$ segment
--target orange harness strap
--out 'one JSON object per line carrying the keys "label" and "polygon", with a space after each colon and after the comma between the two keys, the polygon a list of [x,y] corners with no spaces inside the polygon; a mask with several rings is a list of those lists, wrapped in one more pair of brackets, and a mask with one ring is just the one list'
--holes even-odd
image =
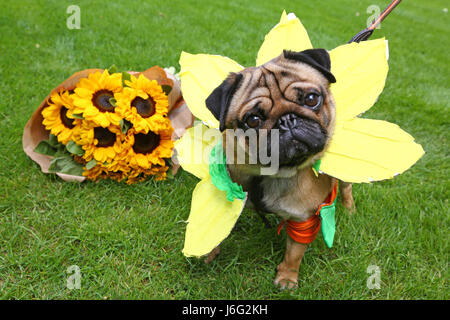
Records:
{"label": "orange harness strap", "polygon": [[315,239],[320,229],[321,225],[321,220],[319,214],[322,207],[330,205],[335,201],[337,194],[337,186],[338,188],[337,181],[331,193],[329,194],[324,203],[321,204],[314,215],[307,220],[302,222],[298,222],[290,220],[284,220],[279,224],[277,232],[279,236],[285,222],[287,222],[286,231],[291,238],[296,242],[306,244],[312,243]]}

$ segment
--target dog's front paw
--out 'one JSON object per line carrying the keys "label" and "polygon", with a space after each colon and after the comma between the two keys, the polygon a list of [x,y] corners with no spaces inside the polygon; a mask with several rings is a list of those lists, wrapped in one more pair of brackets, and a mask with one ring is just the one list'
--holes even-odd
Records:
{"label": "dog's front paw", "polygon": [[276,286],[280,287],[281,290],[288,289],[293,289],[297,287],[298,285],[298,272],[297,270],[286,267],[284,263],[280,263],[277,268],[277,273],[275,278],[274,283]]}

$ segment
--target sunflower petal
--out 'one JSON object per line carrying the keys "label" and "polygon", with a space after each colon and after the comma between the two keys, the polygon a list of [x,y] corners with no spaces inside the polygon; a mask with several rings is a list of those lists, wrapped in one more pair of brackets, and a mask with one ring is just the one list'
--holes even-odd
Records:
{"label": "sunflower petal", "polygon": [[226,57],[216,55],[198,54],[194,55],[182,51],[179,62],[181,67],[180,75],[181,81],[181,89],[183,93],[183,97],[187,104],[190,110],[195,116],[204,121],[211,127],[219,128],[219,122],[206,107],[205,100],[214,89],[220,85],[223,80],[227,77],[230,72],[237,72],[243,69],[238,63]]}
{"label": "sunflower petal", "polygon": [[[195,126],[196,127],[189,128],[181,138],[175,142],[175,148],[177,151],[177,159],[184,170],[189,172],[199,178],[202,179],[209,175],[209,155],[213,146],[217,143],[221,133],[216,129],[210,129],[200,123]],[[208,130],[208,134],[204,133]]]}
{"label": "sunflower petal", "polygon": [[232,202],[226,199],[226,192],[219,190],[212,184],[210,175],[198,183],[193,192],[192,199],[191,209],[186,230],[185,241],[183,252],[184,256],[194,256],[199,257],[207,254],[220,244],[230,233],[241,213],[245,204],[245,200],[236,199]]}
{"label": "sunflower petal", "polygon": [[392,178],[398,174],[402,173],[409,168],[420,159],[424,152],[420,144],[414,143],[414,138],[395,124],[379,120],[365,119],[355,118],[355,119],[344,121],[341,126],[336,127],[331,143],[329,147],[321,161],[320,170],[343,181],[355,183],[377,181]]}
{"label": "sunflower petal", "polygon": [[80,97],[90,99],[92,98],[92,93],[93,91],[89,89],[81,87],[77,88],[75,88],[75,93]]}
{"label": "sunflower petal", "polygon": [[146,169],[150,167],[150,164],[148,159],[145,155],[141,154],[136,154],[136,160],[139,166]]}
{"label": "sunflower petal", "polygon": [[288,16],[284,10],[283,12],[280,21],[265,37],[265,39],[259,50],[256,61],[257,66],[261,65],[280,55],[284,50],[301,51],[313,48],[306,30],[298,18],[291,12]]}
{"label": "sunflower petal", "polygon": [[330,51],[331,67],[331,71],[338,81],[330,86],[335,101],[336,107],[337,121],[341,121],[350,119],[366,111],[373,106],[384,87],[388,71],[387,54],[387,41],[383,39],[347,44],[338,47]]}

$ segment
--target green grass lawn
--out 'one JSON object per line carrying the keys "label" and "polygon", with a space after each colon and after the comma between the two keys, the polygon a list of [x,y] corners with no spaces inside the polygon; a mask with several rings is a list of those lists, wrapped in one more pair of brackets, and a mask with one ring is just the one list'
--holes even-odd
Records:
{"label": "green grass lawn", "polygon": [[[162,182],[149,181],[131,186],[110,181],[73,184],[43,173],[22,151],[21,138],[23,127],[34,110],[51,89],[75,72],[87,68],[106,68],[113,64],[124,70],[144,70],[154,65],[179,67],[178,60],[181,51],[227,55],[245,66],[253,65],[264,36],[278,21],[283,8],[298,15],[307,29],[314,46],[330,49],[346,42],[366,25],[368,5],[377,4],[383,9],[388,1],[370,0],[314,1],[201,1],[195,0],[147,1],[76,1],[81,9],[81,30],[69,30],[66,26],[68,1],[3,0],[0,16],[0,296],[4,299],[355,299],[448,299],[449,219],[449,98],[449,14],[443,11],[448,1],[403,1],[371,38],[388,37],[390,50],[390,69],[385,89],[377,103],[364,117],[395,122],[415,137],[427,153],[412,169],[390,181],[353,186],[358,213],[352,216],[339,204],[337,211],[337,231],[333,249],[328,249],[320,236],[309,248],[300,269],[299,289],[292,291],[280,291],[272,285],[276,267],[284,255],[285,235],[276,236],[277,216],[269,216],[274,228],[267,230],[253,211],[245,210],[229,238],[224,241],[218,258],[207,266],[201,260],[185,258],[181,252],[191,193],[198,179],[181,170],[173,180]],[[66,289],[67,267],[78,264],[82,274],[80,291]],[[366,286],[368,265],[378,265],[381,271],[381,289],[371,289]]]}

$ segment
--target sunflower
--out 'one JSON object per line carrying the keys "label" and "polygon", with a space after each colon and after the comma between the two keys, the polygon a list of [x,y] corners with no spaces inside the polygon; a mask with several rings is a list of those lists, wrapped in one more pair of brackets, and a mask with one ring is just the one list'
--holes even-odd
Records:
{"label": "sunflower", "polygon": [[75,137],[75,142],[82,147],[85,152],[82,158],[87,162],[88,162],[94,159],[98,163],[103,164],[108,163],[111,167],[120,168],[120,161],[124,162],[127,148],[129,148],[124,141],[124,136],[119,127],[112,125],[105,128],[101,126],[96,126],[94,122],[84,121],[81,125],[78,133]]}
{"label": "sunflower", "polygon": [[169,159],[172,155],[174,144],[171,138],[173,130],[172,128],[167,130],[161,130],[157,132],[149,131],[146,133],[137,133],[133,128],[128,131],[128,137],[130,138],[131,148],[128,149],[127,160],[130,165],[133,169],[138,169],[147,170],[155,166],[165,167],[166,165],[165,159]]}
{"label": "sunflower", "polygon": [[167,119],[168,107],[169,107],[167,95],[164,92],[156,80],[150,80],[141,74],[138,78],[131,76],[131,81],[125,80],[125,84],[129,87],[125,87],[122,92],[115,95],[117,101],[116,114],[132,123],[136,132],[147,134],[150,131],[156,132],[162,130],[167,130],[171,128],[170,123]]}
{"label": "sunflower", "polygon": [[128,172],[126,172],[119,170],[120,171],[111,172],[113,171],[108,171],[106,177],[113,180],[120,182],[128,177]]}
{"label": "sunflower", "polygon": [[167,172],[169,168],[168,166],[161,166],[157,165],[155,166],[154,166],[149,169],[136,169],[131,171],[128,176],[127,179],[126,183],[128,184],[132,184],[138,182],[145,181],[148,177],[152,177],[157,181],[165,180],[167,176]]}
{"label": "sunflower", "polygon": [[73,95],[73,100],[74,108],[73,113],[82,115],[86,120],[94,122],[97,125],[106,128],[111,125],[119,125],[121,118],[115,112],[114,102],[110,99],[114,99],[115,94],[122,91],[122,74],[120,73],[108,74],[110,73],[106,70],[102,73],[98,72],[89,74],[88,78],[82,78],[76,86],[75,92]]}
{"label": "sunflower", "polygon": [[101,165],[97,165],[92,168],[88,170],[84,170],[83,174],[87,179],[95,181],[96,180],[100,178],[106,178],[106,172],[102,166]]}
{"label": "sunflower", "polygon": [[[99,163],[92,168],[88,170],[85,168],[83,175],[88,179],[94,181],[100,179],[105,179],[109,178],[116,181],[121,181],[127,178],[128,174],[130,170],[128,166],[124,165],[124,163],[119,163],[115,160],[116,164],[107,164]],[[114,170],[114,166],[115,168],[117,170]]]}
{"label": "sunflower", "polygon": [[57,136],[58,141],[64,144],[68,143],[76,132],[76,125],[78,125],[80,121],[79,119],[74,119],[72,115],[74,110],[73,101],[68,91],[60,91],[60,92],[52,94],[47,103],[49,105],[43,109],[41,113],[43,117],[43,124],[47,130],[50,130],[51,134]]}
{"label": "sunflower", "polygon": [[165,180],[167,176],[167,171],[169,170],[169,166],[165,165],[167,166],[160,167],[162,166],[156,166],[150,169],[148,176],[153,176],[156,181],[158,181]]}

